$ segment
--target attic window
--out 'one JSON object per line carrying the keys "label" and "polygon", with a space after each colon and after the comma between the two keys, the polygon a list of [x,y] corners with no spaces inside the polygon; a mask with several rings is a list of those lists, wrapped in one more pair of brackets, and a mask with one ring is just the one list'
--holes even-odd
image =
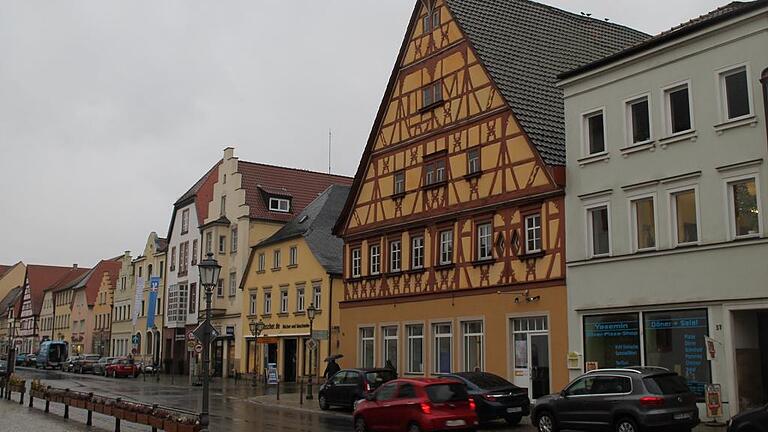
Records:
{"label": "attic window", "polygon": [[428,85],[422,89],[422,109],[426,110],[444,101],[443,100],[442,81],[439,80],[435,82]]}
{"label": "attic window", "polygon": [[272,211],[288,213],[290,210],[290,202],[288,199],[271,197],[269,200],[269,210]]}
{"label": "attic window", "polygon": [[434,30],[439,28],[441,24],[440,10],[437,8],[427,12],[427,13],[423,18],[423,25],[425,34],[432,32]]}

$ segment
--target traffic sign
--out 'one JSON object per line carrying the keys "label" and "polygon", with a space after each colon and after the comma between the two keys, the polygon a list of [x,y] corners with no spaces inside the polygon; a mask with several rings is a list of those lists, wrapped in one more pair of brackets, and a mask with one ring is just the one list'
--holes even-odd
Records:
{"label": "traffic sign", "polygon": [[191,341],[195,341],[196,339],[195,335],[193,331],[189,331],[191,332],[187,333],[187,340]]}
{"label": "traffic sign", "polygon": [[132,344],[134,345],[138,345],[139,343],[139,336],[137,335],[133,335],[132,338]]}
{"label": "traffic sign", "polygon": [[196,344],[194,348],[194,351],[199,354],[203,352],[203,345],[201,344]]}
{"label": "traffic sign", "polygon": [[193,340],[191,340],[187,342],[187,350],[190,352],[194,351],[194,349],[197,344],[197,342]]}
{"label": "traffic sign", "polygon": [[206,334],[210,336],[209,340],[217,338],[219,335],[218,331],[214,328],[210,321],[206,320],[199,324],[197,328],[193,331],[194,335],[197,339],[201,341],[205,340]]}
{"label": "traffic sign", "polygon": [[138,354],[138,350],[135,348],[133,348],[131,352],[133,354],[131,355],[136,355]]}
{"label": "traffic sign", "polygon": [[307,342],[307,346],[310,350],[314,350],[316,348],[317,344],[316,340],[314,339],[309,339]]}

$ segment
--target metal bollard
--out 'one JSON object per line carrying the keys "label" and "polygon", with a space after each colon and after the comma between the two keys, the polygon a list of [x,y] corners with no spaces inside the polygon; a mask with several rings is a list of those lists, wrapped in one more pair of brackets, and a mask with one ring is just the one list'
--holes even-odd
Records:
{"label": "metal bollard", "polygon": [[299,402],[300,400],[300,405],[303,405],[303,401],[304,397],[303,396],[304,394],[303,377],[299,377],[298,384],[299,382],[300,393]]}
{"label": "metal bollard", "polygon": [[19,404],[22,405],[23,405],[24,401],[24,397],[25,393],[23,392],[21,392],[20,395],[20,400]]}
{"label": "metal bollard", "polygon": [[[86,425],[88,426],[92,426],[92,412],[89,408],[87,412],[87,416]],[[93,397],[93,393],[89,393],[89,401],[92,401]]]}
{"label": "metal bollard", "polygon": [[[157,404],[153,404],[152,406],[153,412],[158,408],[158,406]],[[152,428],[152,432],[157,432],[157,428],[153,426]]]}
{"label": "metal bollard", "polygon": [[276,386],[276,400],[280,401],[280,383],[279,380]]}
{"label": "metal bollard", "polygon": [[29,408],[33,408],[35,406],[33,405],[34,397],[32,395],[31,391],[29,397]]}

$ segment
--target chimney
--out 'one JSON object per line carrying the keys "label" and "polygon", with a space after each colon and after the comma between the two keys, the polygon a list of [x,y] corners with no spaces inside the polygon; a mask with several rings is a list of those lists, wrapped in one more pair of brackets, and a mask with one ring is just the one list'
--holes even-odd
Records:
{"label": "chimney", "polygon": [[224,149],[224,160],[228,160],[234,158],[234,150],[236,150],[232,147],[228,147]]}
{"label": "chimney", "polygon": [[74,263],[72,268],[74,269],[72,270],[76,270],[78,268],[78,264]]}

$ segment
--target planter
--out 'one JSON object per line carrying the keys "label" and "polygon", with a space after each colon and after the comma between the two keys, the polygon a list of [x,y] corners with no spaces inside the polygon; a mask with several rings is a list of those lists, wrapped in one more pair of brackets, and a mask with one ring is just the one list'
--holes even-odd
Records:
{"label": "planter", "polygon": [[30,395],[35,398],[40,399],[46,399],[46,395],[47,396],[45,392],[35,390],[31,390],[33,391],[30,391]]}
{"label": "planter", "polygon": [[112,415],[120,419],[123,419],[123,412],[124,410],[120,408],[113,408],[111,414]]}
{"label": "planter", "polygon": [[177,428],[178,432],[197,432],[201,429],[199,424],[190,425],[182,424],[178,424]]}
{"label": "planter", "polygon": [[135,422],[141,424],[146,425],[150,425],[149,421],[149,417],[150,418],[148,414],[136,413],[136,418]]}
{"label": "planter", "polygon": [[83,409],[85,408],[86,402],[85,400],[75,399],[70,399],[70,405],[73,407]]}
{"label": "planter", "polygon": [[135,412],[123,409],[122,412],[122,419],[129,422],[136,423],[137,421],[137,413]]}
{"label": "planter", "polygon": [[166,432],[179,432],[178,425],[178,424],[175,420],[167,419],[163,421],[163,430]]}
{"label": "planter", "polygon": [[159,429],[163,429],[164,425],[164,419],[158,417],[152,416],[147,417],[149,421],[148,425],[154,428]]}
{"label": "planter", "polygon": [[26,389],[27,388],[23,385],[8,385],[8,387],[9,391],[19,393],[25,393]]}
{"label": "planter", "polygon": [[85,409],[89,411],[95,411],[95,405],[93,402],[88,401],[85,405]]}

